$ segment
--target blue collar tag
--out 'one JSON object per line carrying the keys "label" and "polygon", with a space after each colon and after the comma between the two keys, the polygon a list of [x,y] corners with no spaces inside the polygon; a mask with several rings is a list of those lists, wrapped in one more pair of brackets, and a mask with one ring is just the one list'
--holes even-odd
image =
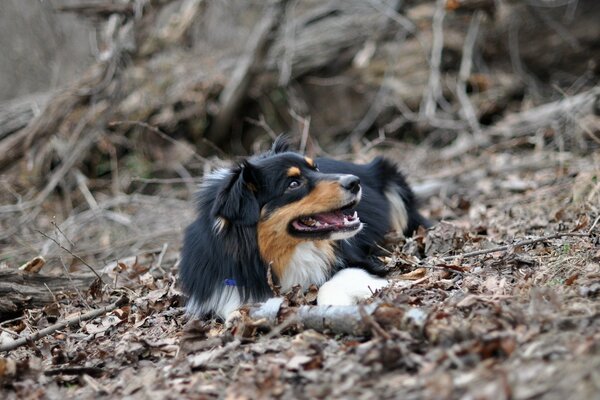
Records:
{"label": "blue collar tag", "polygon": [[225,279],[224,281],[224,285],[227,286],[237,286],[236,280],[234,279]]}

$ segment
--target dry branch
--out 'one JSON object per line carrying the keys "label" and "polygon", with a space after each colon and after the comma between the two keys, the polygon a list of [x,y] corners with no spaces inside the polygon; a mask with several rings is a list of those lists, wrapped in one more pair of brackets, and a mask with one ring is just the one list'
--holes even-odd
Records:
{"label": "dry branch", "polygon": [[62,292],[71,292],[77,290],[87,290],[96,278],[95,274],[85,273],[71,274],[71,279],[67,279],[66,277],[40,274],[30,274],[12,270],[1,270],[0,275],[0,319],[1,319],[27,308],[36,307],[41,307],[56,300],[54,296]]}
{"label": "dry branch", "polygon": [[454,255],[441,258],[445,261],[450,261],[455,259],[468,258],[497,252],[510,250],[512,248],[530,245],[548,241],[553,239],[557,239],[565,237],[592,237],[594,224],[588,233],[567,232],[561,233],[557,233],[537,238],[519,241],[509,245],[505,245],[492,248]]}
{"label": "dry branch", "polygon": [[442,158],[451,159],[479,147],[491,145],[495,139],[501,139],[514,138],[534,134],[539,129],[550,126],[555,123],[583,117],[587,115],[600,115],[600,86],[596,87],[590,90],[571,97],[539,106],[529,110],[507,116],[491,127],[485,130],[476,138],[469,138],[469,140],[460,140],[442,152]]}
{"label": "dry branch", "polygon": [[32,342],[66,327],[78,325],[80,322],[93,319],[112,311],[127,304],[129,301],[128,297],[123,296],[113,304],[97,309],[81,315],[73,317],[57,323],[39,331],[18,339],[13,342],[0,346],[0,352],[4,352],[13,350],[28,343]]}
{"label": "dry branch", "polygon": [[0,140],[6,137],[10,134],[24,127],[37,115],[43,111],[52,95],[51,91],[23,97],[0,104]]}
{"label": "dry branch", "polygon": [[235,114],[245,97],[248,89],[258,70],[263,64],[270,45],[273,41],[273,32],[276,31],[286,7],[287,0],[279,0],[274,5],[269,6],[263,18],[257,25],[251,35],[251,39],[248,45],[248,50],[239,62],[229,81],[221,93],[220,97],[221,109],[215,119],[214,125],[209,133],[209,139],[218,144],[223,143],[225,136]]}

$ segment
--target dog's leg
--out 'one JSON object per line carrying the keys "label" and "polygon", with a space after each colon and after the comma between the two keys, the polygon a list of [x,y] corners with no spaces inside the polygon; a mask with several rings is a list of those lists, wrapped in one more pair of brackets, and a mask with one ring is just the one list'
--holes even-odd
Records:
{"label": "dog's leg", "polygon": [[361,269],[355,268],[346,268],[337,273],[328,281],[320,287],[317,299],[318,305],[353,305],[364,299],[369,297],[376,291],[388,285],[389,281],[374,276]]}

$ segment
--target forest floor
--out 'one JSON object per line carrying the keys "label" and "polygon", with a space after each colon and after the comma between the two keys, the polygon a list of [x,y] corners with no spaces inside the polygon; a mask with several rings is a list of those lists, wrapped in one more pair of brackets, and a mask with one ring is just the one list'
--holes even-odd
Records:
{"label": "forest floor", "polygon": [[[385,152],[403,167],[412,183],[440,181],[445,187],[425,200],[422,209],[433,221],[444,221],[410,239],[394,239],[387,245],[390,276],[396,283],[374,295],[390,307],[416,307],[427,317],[417,332],[383,326],[371,320],[369,333],[359,337],[330,332],[318,332],[296,325],[272,329],[227,329],[217,321],[188,321],[182,307],[184,300],[177,284],[176,262],[183,228],[193,213],[193,204],[163,188],[160,196],[130,196],[128,204],[116,201],[102,209],[128,218],[138,235],[121,234],[121,244],[131,257],[104,266],[103,285],[41,308],[27,310],[24,317],[0,323],[0,345],[66,319],[112,303],[125,296],[129,300],[101,316],[55,332],[36,341],[0,355],[0,397],[5,399],[186,398],[338,398],[589,399],[600,394],[600,223],[600,154],[582,155],[545,149],[527,150],[496,147],[449,162],[431,148],[395,143]],[[85,235],[80,232],[112,229],[113,225],[98,226],[91,220],[78,224],[73,253],[89,253],[109,244],[96,234]],[[149,240],[170,244],[149,252]],[[23,248],[21,253],[35,255],[39,248]],[[512,246],[522,240],[533,240],[533,244]],[[351,157],[366,161],[371,153]],[[468,254],[477,250],[491,250],[481,255]]]}

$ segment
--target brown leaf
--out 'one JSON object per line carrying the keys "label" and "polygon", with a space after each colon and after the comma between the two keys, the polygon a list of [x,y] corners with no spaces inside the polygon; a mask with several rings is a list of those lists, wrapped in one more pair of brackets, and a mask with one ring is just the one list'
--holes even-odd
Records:
{"label": "brown leaf", "polygon": [[417,269],[412,271],[408,273],[403,274],[397,277],[398,279],[409,280],[416,280],[420,279],[424,277],[426,273],[426,268],[419,268]]}
{"label": "brown leaf", "polygon": [[589,223],[589,217],[587,214],[583,214],[578,218],[577,225],[573,228],[572,232],[583,230],[588,227]]}
{"label": "brown leaf", "polygon": [[44,258],[41,256],[37,256],[28,262],[19,267],[20,272],[21,271],[26,272],[34,274],[39,272],[44,266],[46,262]]}
{"label": "brown leaf", "polygon": [[575,282],[579,275],[579,273],[575,273],[565,280],[564,284],[567,286],[571,286]]}
{"label": "brown leaf", "polygon": [[14,359],[8,358],[0,357],[0,379],[12,377],[16,375],[17,369],[17,365]]}

